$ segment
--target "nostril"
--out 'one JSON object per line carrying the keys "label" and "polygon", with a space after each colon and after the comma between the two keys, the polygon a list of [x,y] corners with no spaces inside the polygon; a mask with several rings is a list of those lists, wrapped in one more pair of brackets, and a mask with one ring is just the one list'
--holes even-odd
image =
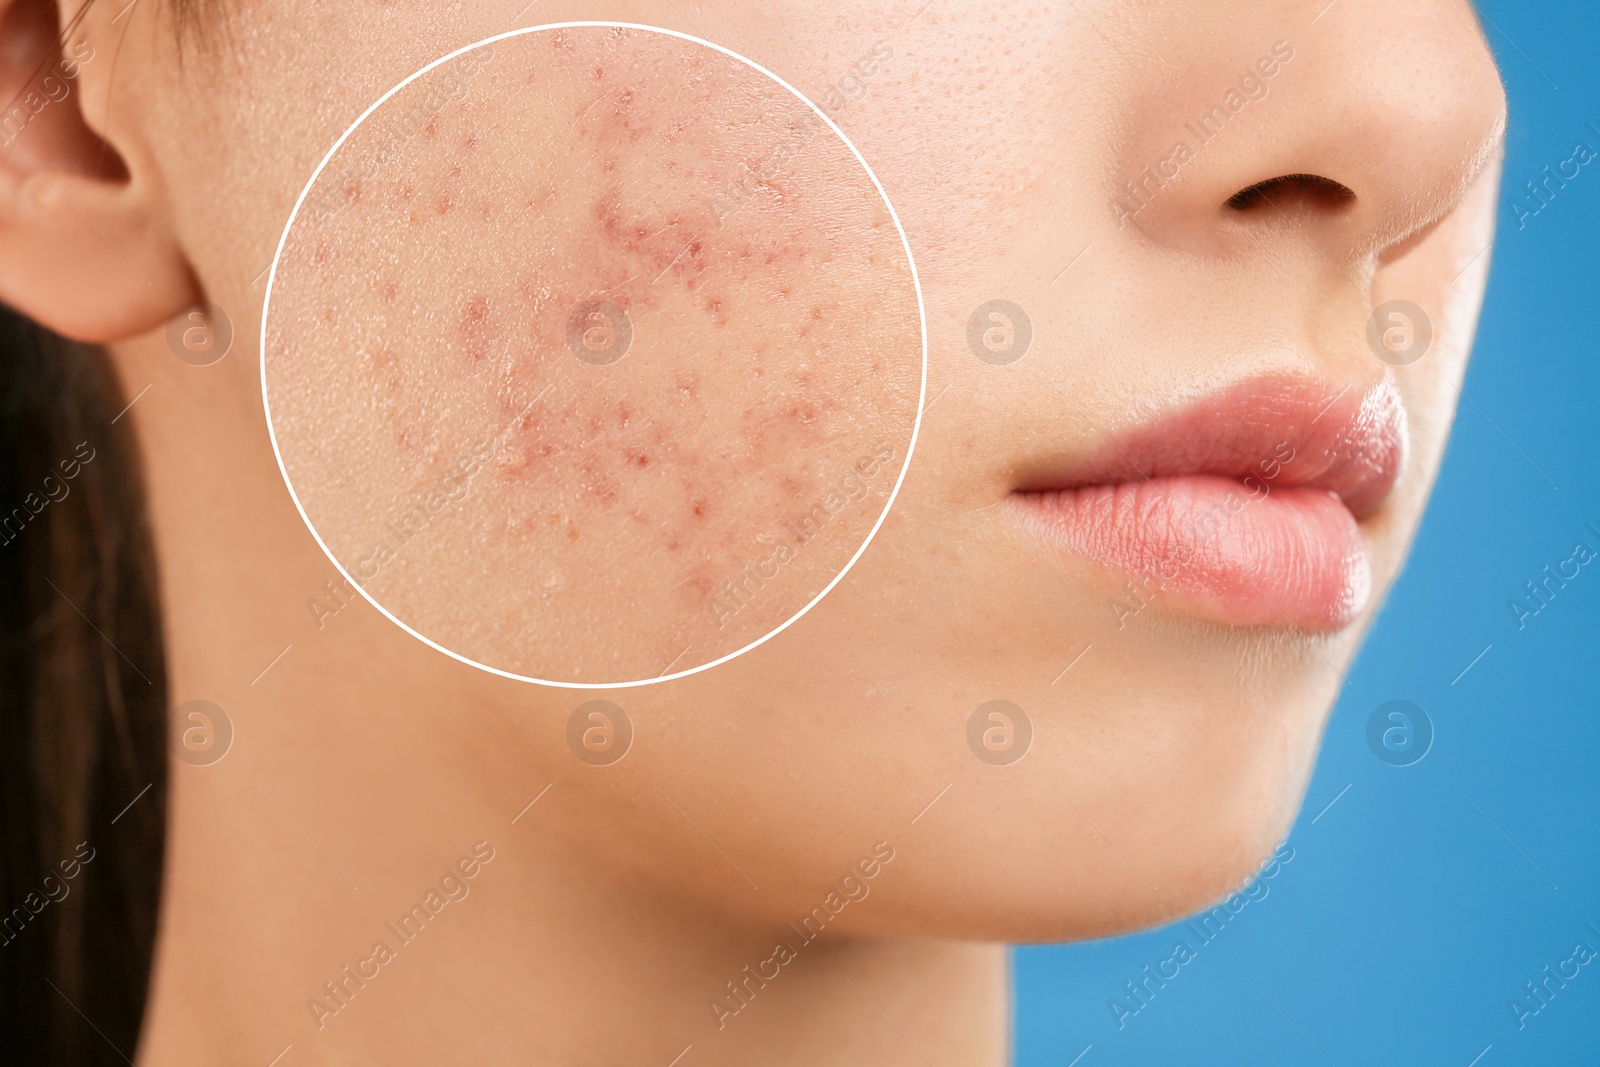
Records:
{"label": "nostril", "polygon": [[1248,186],[1235,193],[1225,202],[1227,207],[1240,211],[1246,211],[1264,204],[1279,205],[1286,201],[1298,200],[1314,206],[1330,209],[1341,208],[1353,202],[1357,196],[1352,190],[1337,181],[1315,174],[1297,173],[1274,177]]}

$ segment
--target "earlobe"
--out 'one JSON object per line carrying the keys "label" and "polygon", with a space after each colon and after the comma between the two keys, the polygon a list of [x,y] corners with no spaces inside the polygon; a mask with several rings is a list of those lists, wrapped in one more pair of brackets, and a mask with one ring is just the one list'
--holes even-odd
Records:
{"label": "earlobe", "polygon": [[151,330],[198,296],[196,283],[145,175],[123,161],[131,157],[95,134],[84,120],[79,80],[96,50],[83,40],[64,41],[54,0],[0,0],[0,161],[0,300],[64,336],[95,343],[111,342]]}
{"label": "earlobe", "polygon": [[89,178],[67,172],[40,171],[21,176],[0,170],[0,299],[62,335],[88,342],[107,343],[152,330],[196,297],[196,288],[177,246],[162,230],[144,218],[127,180]]}

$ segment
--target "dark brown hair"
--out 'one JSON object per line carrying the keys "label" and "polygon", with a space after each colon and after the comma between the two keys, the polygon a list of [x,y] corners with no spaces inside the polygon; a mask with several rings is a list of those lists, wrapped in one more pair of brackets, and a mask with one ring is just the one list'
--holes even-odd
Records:
{"label": "dark brown hair", "polygon": [[155,942],[165,839],[166,791],[166,683],[153,551],[146,523],[137,454],[122,396],[103,351],[69,342],[0,305],[0,836],[0,1062],[34,1064],[131,1064],[139,1037]]}

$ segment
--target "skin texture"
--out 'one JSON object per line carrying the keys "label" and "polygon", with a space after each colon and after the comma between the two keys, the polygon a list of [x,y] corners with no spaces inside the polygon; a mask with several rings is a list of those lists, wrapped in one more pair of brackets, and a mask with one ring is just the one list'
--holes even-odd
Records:
{"label": "skin texture", "polygon": [[502,39],[459,57],[407,85],[353,130],[310,188],[275,267],[267,328],[266,391],[286,474],[307,517],[347,574],[402,622],[455,653],[517,675],[590,684],[648,679],[705,665],[762,638],[815,599],[846,565],[881,517],[909,450],[921,383],[921,330],[915,287],[898,231],[866,171],[821,118],[766,75],[722,53],[672,36],[589,26]]}
{"label": "skin texture", "polygon": [[[927,295],[931,375],[918,454],[888,521],[847,581],[780,637],[712,672],[611,696],[634,725],[627,758],[606,768],[579,761],[566,738],[577,695],[495,678],[426,649],[358,600],[316,625],[306,605],[334,575],[283,490],[254,384],[262,275],[299,189],[332,140],[379,94],[438,55],[507,28],[501,5],[279,3],[212,12],[179,51],[155,5],[92,11],[84,30],[105,60],[85,65],[74,110],[41,113],[33,144],[0,170],[0,296],[73,335],[111,342],[127,389],[149,470],[177,699],[213,699],[235,723],[234,749],[212,767],[176,766],[165,922],[144,1054],[150,1062],[269,1061],[288,1044],[296,1063],[521,1062],[671,1062],[813,1062],[998,1064],[1005,1055],[1004,952],[993,942],[1088,937],[1145,926],[1211,902],[1247,877],[1289,827],[1343,672],[1416,527],[1445,443],[1487,266],[1504,99],[1469,5],[1454,0],[1302,2],[1147,3],[540,5],[521,19],[612,18],[708,32],[820,100],[872,163],[906,226]],[[1108,607],[1129,577],[1050,541],[1016,520],[1016,491],[1055,457],[1094,457],[1113,438],[1249,380],[1289,374],[1348,384],[1364,396],[1390,376],[1405,408],[1406,460],[1390,495],[1360,522],[1374,593],[1346,624],[1320,629],[1225,624],[1162,594],[1120,628]],[[308,1003],[479,840],[496,850],[471,886],[319,1029]],[[709,1002],[761,961],[881,843],[894,851],[869,886],[720,1028]],[[1111,205],[1280,41],[1294,54],[1137,212]],[[206,369],[174,360],[159,332],[167,317],[200,292],[230,311],[240,340],[233,355]],[[1366,346],[1369,312],[1396,297],[1427,309],[1434,341],[1424,359],[1391,368]],[[1033,726],[1032,750],[1008,767],[977,760],[966,739],[973,709],[999,698],[1023,707]],[[1009,365],[979,359],[965,339],[972,310],[999,297],[1026,310],[1032,346]],[[1324,178],[1233,207],[1228,201],[1257,182],[1304,173]],[[884,44],[893,55],[864,75],[860,63]]]}

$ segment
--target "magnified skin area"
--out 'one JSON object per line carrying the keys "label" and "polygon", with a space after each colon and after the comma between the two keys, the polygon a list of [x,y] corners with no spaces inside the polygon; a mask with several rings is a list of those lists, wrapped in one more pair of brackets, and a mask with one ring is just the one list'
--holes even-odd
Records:
{"label": "magnified skin area", "polygon": [[509,673],[553,681],[616,684],[689,669],[742,649],[795,616],[841,572],[880,518],[908,454],[921,383],[921,330],[913,278],[893,219],[863,166],[807,105],[759,71],[713,49],[669,35],[597,26],[541,31],[494,42],[455,58],[405,86],[356,127],[318,176],[288,233],[274,277],[265,332],[266,399],[284,470],[309,522],[341,567],[400,622],[450,651]]}

